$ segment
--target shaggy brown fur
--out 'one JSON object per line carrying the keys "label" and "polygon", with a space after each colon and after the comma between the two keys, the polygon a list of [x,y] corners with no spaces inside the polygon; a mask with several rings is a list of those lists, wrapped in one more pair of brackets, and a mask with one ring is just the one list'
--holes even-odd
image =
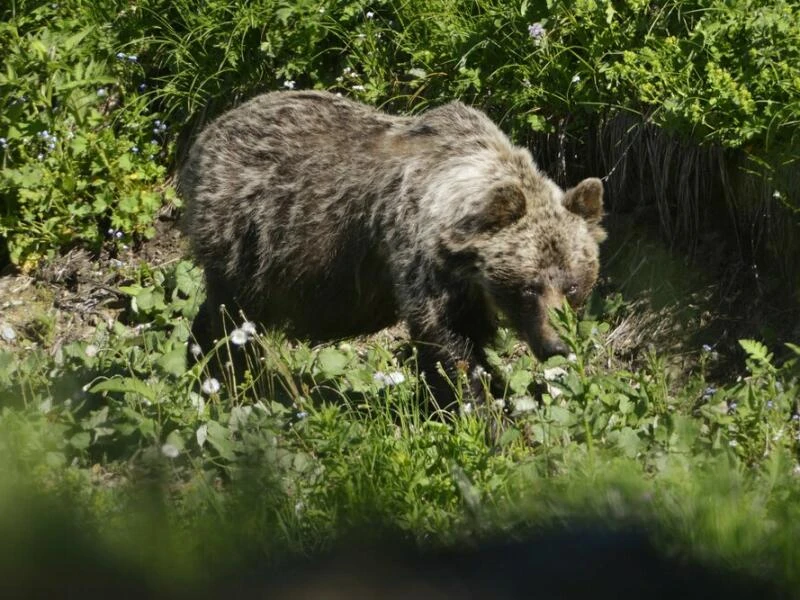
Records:
{"label": "shaggy brown fur", "polygon": [[264,325],[285,327],[291,335],[319,341],[375,332],[404,318],[419,349],[429,382],[437,377],[437,361],[454,381],[459,367],[485,366],[484,348],[496,332],[496,312],[502,310],[540,358],[567,351],[548,322],[548,308],[584,300],[598,274],[598,243],[602,238],[602,185],[598,179],[587,179],[565,193],[536,168],[528,151],[514,146],[485,115],[456,101],[416,117],[389,116],[369,107],[326,92],[272,92],[255,98],[220,117],[198,136],[180,173],[179,188],[187,203],[186,230],[195,259],[204,267],[209,298],[192,331],[205,350],[222,332],[218,309],[221,303]]}

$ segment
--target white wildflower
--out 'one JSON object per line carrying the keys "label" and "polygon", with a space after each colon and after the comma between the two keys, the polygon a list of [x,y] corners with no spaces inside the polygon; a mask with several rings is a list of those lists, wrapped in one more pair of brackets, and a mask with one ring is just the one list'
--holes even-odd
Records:
{"label": "white wildflower", "polygon": [[285,80],[282,87],[292,90],[295,88],[295,81],[293,80]]}
{"label": "white wildflower", "polygon": [[578,74],[576,74],[572,77],[571,81],[573,84],[579,82],[581,78],[580,77]]}
{"label": "white wildflower", "polygon": [[207,424],[203,424],[196,430],[196,439],[198,446],[202,448],[207,440],[208,428]]}
{"label": "white wildflower", "polygon": [[513,408],[512,413],[513,416],[517,416],[534,411],[537,407],[537,401],[532,397],[527,395],[516,398],[510,400]]}
{"label": "white wildflower", "polygon": [[85,349],[85,353],[87,357],[92,358],[96,356],[99,350],[97,346],[94,344],[88,344]]}
{"label": "white wildflower", "polygon": [[384,385],[389,387],[401,384],[405,381],[405,377],[401,371],[395,371],[388,373],[378,371],[373,376],[373,380]]}
{"label": "white wildflower", "polygon": [[208,395],[212,395],[218,393],[221,387],[221,386],[218,380],[212,377],[205,380],[201,385],[201,389],[204,393]]}
{"label": "white wildflower", "polygon": [[12,326],[5,324],[0,329],[0,336],[4,341],[10,342],[17,338],[16,333]]}
{"label": "white wildflower", "polygon": [[366,18],[369,19],[373,19],[374,17],[374,12],[370,11],[366,12]]}
{"label": "white wildflower", "polygon": [[180,453],[179,449],[175,446],[171,444],[167,443],[161,447],[161,452],[167,457],[173,459],[177,457]]}
{"label": "white wildflower", "polygon": [[562,378],[566,376],[567,372],[564,368],[560,367],[551,367],[549,368],[545,368],[543,372],[544,378],[549,381],[561,380]]}
{"label": "white wildflower", "polygon": [[231,331],[230,336],[229,336],[231,343],[237,346],[242,346],[247,343],[249,338],[247,333],[242,329],[238,328]]}
{"label": "white wildflower", "polygon": [[257,335],[257,328],[255,323],[251,321],[244,321],[242,324],[240,329],[246,333],[250,337]]}

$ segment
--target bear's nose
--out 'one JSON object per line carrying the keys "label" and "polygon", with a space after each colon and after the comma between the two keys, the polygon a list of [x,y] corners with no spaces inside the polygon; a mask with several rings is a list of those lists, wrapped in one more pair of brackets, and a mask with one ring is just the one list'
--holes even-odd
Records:
{"label": "bear's nose", "polygon": [[566,356],[570,353],[568,348],[559,338],[549,340],[545,340],[541,348],[542,357],[540,358],[543,360],[556,355]]}

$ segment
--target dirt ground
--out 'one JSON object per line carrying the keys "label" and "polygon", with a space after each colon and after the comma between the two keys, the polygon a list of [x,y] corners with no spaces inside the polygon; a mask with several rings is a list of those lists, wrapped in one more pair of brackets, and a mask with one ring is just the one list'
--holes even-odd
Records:
{"label": "dirt ground", "polygon": [[124,249],[114,256],[109,247],[93,258],[86,250],[76,249],[43,264],[32,274],[7,273],[0,275],[0,348],[29,348],[35,346],[43,347],[55,352],[62,344],[91,338],[95,327],[102,322],[114,322],[126,307],[127,299],[118,287],[130,282],[137,268],[144,262],[156,268],[178,261],[188,253],[174,218],[163,218],[158,221],[156,236],[134,249]]}

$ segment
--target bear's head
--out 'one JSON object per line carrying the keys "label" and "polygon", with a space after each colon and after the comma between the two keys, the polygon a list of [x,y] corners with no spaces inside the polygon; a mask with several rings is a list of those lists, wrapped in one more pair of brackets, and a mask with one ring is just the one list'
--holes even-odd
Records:
{"label": "bear's head", "polygon": [[600,224],[603,214],[603,185],[597,178],[586,179],[565,192],[549,179],[539,173],[527,186],[518,180],[499,181],[490,186],[481,200],[473,204],[474,209],[458,221],[447,241],[448,251],[463,258],[469,266],[463,273],[484,293],[489,303],[506,315],[540,360],[558,354],[565,355],[568,350],[550,323],[549,309],[560,308],[565,300],[574,307],[581,305],[596,282],[599,269],[599,244],[606,236]]}

